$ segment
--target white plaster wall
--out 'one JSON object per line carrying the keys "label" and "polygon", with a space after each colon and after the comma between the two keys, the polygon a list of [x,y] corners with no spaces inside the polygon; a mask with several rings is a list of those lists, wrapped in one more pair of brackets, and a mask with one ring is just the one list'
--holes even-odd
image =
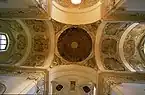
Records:
{"label": "white plaster wall", "polygon": [[[27,74],[25,75],[20,76],[18,75],[19,76],[13,75],[0,75],[0,82],[4,84],[6,86],[6,90],[4,94],[34,94],[36,91],[37,86],[36,88],[37,81],[33,80],[28,80],[27,78],[31,75]],[[42,77],[40,76],[38,77],[38,76],[35,77],[37,77],[39,78],[40,77]]]}
{"label": "white plaster wall", "polygon": [[113,87],[113,90],[111,95],[145,95],[145,84],[135,83],[123,83],[120,85],[116,85],[118,86]]}

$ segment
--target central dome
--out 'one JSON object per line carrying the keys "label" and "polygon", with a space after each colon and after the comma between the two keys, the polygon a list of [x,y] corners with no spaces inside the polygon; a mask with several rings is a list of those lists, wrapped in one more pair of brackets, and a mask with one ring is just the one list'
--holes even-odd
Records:
{"label": "central dome", "polygon": [[76,28],[72,27],[67,29],[59,36],[57,44],[59,54],[66,60],[72,62],[79,62],[85,60],[90,54],[92,50],[92,40],[89,34],[85,30],[81,28]]}

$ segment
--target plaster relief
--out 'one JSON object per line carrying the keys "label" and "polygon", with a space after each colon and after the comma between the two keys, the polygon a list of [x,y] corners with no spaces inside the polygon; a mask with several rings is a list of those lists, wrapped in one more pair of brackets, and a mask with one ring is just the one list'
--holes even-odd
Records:
{"label": "plaster relief", "polygon": [[20,34],[18,35],[17,36],[17,41],[18,39],[17,44],[17,49],[22,50],[26,47],[27,43],[26,41],[26,37],[24,35]]}
{"label": "plaster relief", "polygon": [[102,43],[102,47],[101,51],[105,54],[110,55],[114,55],[116,53],[117,49],[117,41],[113,39],[105,39],[105,41],[104,39]]}
{"label": "plaster relief", "polygon": [[34,46],[33,44],[34,51],[39,52],[43,52],[47,50],[48,49],[48,45],[49,39],[42,35],[38,35],[34,37]]}
{"label": "plaster relief", "polygon": [[105,58],[104,60],[104,64],[107,69],[110,70],[114,70],[117,71],[115,70],[120,71],[124,71],[125,69],[122,65],[117,59],[111,58]]}
{"label": "plaster relief", "polygon": [[25,63],[25,66],[42,66],[45,60],[45,56],[43,55],[37,54],[35,55],[29,56],[29,57]]}
{"label": "plaster relief", "polygon": [[126,57],[132,57],[130,56],[134,55],[135,51],[135,41],[133,40],[128,40],[124,42],[124,52]]}
{"label": "plaster relief", "polygon": [[71,0],[55,0],[55,2],[64,7],[69,8],[80,8],[81,9],[93,6],[94,5],[99,1],[97,0],[82,0],[81,4],[77,5],[75,5],[71,3]]}

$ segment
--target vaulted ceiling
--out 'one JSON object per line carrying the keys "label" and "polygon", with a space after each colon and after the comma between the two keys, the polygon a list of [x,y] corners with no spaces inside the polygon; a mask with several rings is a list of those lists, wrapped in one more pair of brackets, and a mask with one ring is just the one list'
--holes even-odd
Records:
{"label": "vaulted ceiling", "polygon": [[[47,79],[49,75],[48,76],[48,71],[50,71],[50,81],[59,80],[59,79],[63,82],[65,82],[65,78],[71,78],[76,75],[76,79],[81,79],[84,81],[82,84],[89,80],[94,82],[96,87],[98,86],[98,93],[101,95],[109,95],[110,91],[110,86],[114,84],[119,84],[125,82],[136,82],[139,80],[145,80],[142,74],[138,75],[140,77],[134,78],[138,74],[131,73],[129,72],[145,71],[145,45],[145,23],[141,22],[145,20],[144,9],[145,11],[144,5],[145,1],[139,2],[134,1],[136,0],[83,0],[78,4],[73,4],[71,0],[21,0],[13,0],[13,2],[10,0],[7,1],[0,1],[0,33],[5,33],[8,37],[8,50],[0,52],[0,72],[4,72],[4,69],[8,69],[7,67],[11,68],[10,71],[11,73],[12,69],[18,70],[25,69],[30,69],[35,71],[40,70],[44,71]],[[137,10],[133,10],[135,6]],[[18,6],[15,6],[17,2]],[[127,7],[124,5],[128,5]],[[17,73],[21,73],[20,71]]]}

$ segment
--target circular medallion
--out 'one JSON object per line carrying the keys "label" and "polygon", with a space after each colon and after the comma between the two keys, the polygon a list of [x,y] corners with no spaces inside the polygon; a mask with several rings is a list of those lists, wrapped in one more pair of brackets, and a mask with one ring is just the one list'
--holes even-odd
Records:
{"label": "circular medallion", "polygon": [[89,34],[84,29],[80,28],[76,28],[72,27],[73,28],[69,28],[67,29],[59,36],[57,44],[58,51],[61,56],[66,60],[72,62],[79,62],[85,60],[90,54],[92,50],[92,40]]}

